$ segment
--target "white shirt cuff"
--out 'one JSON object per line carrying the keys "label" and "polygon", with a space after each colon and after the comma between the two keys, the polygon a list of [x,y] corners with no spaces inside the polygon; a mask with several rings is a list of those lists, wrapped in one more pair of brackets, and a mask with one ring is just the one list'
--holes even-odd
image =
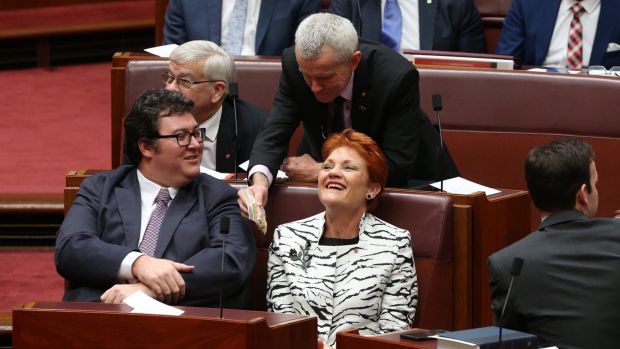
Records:
{"label": "white shirt cuff", "polygon": [[264,165],[255,165],[250,169],[247,179],[248,177],[248,182],[252,183],[250,181],[250,180],[253,174],[257,172],[263,173],[267,178],[269,183],[270,187],[273,181],[273,177],[268,167]]}
{"label": "white shirt cuff", "polygon": [[118,274],[118,280],[125,281],[131,283],[137,282],[132,273],[132,266],[136,259],[145,254],[137,251],[133,251],[129,253],[123,260],[120,266]]}

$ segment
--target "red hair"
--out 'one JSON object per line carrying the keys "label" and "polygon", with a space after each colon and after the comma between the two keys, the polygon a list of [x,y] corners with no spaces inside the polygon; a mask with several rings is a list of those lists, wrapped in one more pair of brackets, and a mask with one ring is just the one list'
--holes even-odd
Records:
{"label": "red hair", "polygon": [[[322,150],[322,156],[324,160],[336,149],[342,147],[348,147],[352,149],[365,160],[369,175],[369,181],[379,183],[381,187],[380,194],[385,188],[388,175],[388,170],[385,157],[378,145],[372,138],[363,133],[350,129],[345,129],[343,132],[330,135],[323,145]],[[375,207],[378,195],[367,203],[369,207]]]}

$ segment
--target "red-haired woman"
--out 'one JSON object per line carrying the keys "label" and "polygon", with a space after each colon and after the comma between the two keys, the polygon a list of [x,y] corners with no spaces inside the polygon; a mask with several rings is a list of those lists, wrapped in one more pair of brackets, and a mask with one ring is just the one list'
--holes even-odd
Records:
{"label": "red-haired woman", "polygon": [[417,302],[417,279],[412,251],[410,233],[381,220],[368,213],[368,209],[374,207],[387,179],[387,167],[385,158],[378,146],[371,138],[361,133],[348,129],[341,133],[332,135],[325,143],[322,149],[324,161],[318,180],[319,198],[325,208],[324,212],[308,218],[279,226],[275,231],[269,254],[267,302],[269,311],[317,316],[320,347],[335,346],[336,332],[357,327],[361,334],[378,334],[407,328],[412,324]]}

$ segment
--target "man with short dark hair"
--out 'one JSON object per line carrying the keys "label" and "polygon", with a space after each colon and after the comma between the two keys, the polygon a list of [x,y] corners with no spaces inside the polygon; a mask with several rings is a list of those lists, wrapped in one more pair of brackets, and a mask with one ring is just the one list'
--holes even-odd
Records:
{"label": "man with short dark hair", "polygon": [[[256,250],[255,243],[237,205],[236,190],[225,183],[200,172],[200,167],[205,130],[199,127],[191,112],[194,104],[177,92],[162,90],[150,90],[138,97],[125,121],[127,152],[134,166],[126,165],[109,172],[94,175],[84,182],[58,233],[56,245],[56,265],[58,273],[70,282],[63,299],[70,301],[100,301],[108,303],[119,303],[138,289],[166,303],[197,306],[217,306],[221,289],[226,307],[247,307],[249,299],[248,278],[254,266]],[[229,220],[229,231],[224,250],[220,223],[223,218]],[[223,253],[227,267],[221,272]]]}
{"label": "man with short dark hair", "polygon": [[517,242],[492,255],[488,260],[493,309],[497,320],[503,306],[511,276],[510,271],[513,260],[518,257],[523,259],[523,267],[518,280],[514,284],[503,321],[504,327],[536,334],[543,346],[555,345],[561,348],[616,348],[620,340],[620,332],[616,329],[620,319],[620,298],[617,294],[620,287],[620,220],[608,218],[594,218],[598,205],[598,192],[596,186],[598,177],[592,147],[579,139],[567,138],[534,148],[528,155],[525,165],[525,177],[533,202],[541,212],[542,220],[538,230]]}

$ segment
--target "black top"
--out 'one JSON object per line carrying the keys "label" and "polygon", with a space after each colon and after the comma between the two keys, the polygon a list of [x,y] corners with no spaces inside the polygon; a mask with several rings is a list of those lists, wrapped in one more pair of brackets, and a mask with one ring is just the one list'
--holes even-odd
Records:
{"label": "black top", "polygon": [[359,236],[349,239],[334,238],[326,237],[322,235],[319,241],[319,245],[328,246],[337,246],[354,245],[358,243],[359,241]]}

